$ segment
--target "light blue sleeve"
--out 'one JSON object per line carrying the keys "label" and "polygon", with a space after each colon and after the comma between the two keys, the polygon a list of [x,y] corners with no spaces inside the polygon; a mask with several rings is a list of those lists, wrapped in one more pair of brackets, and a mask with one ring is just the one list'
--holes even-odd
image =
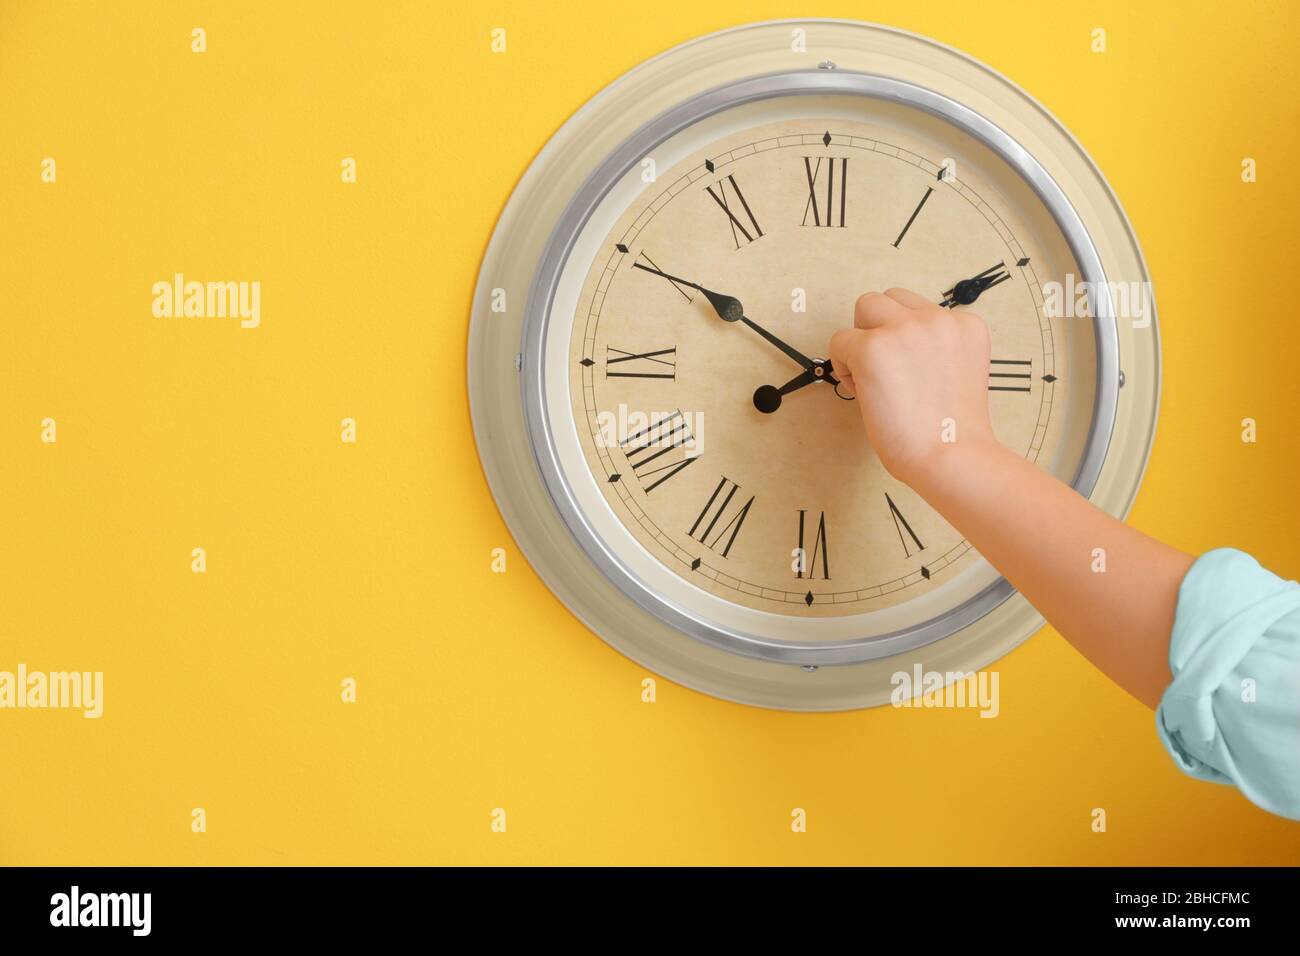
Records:
{"label": "light blue sleeve", "polygon": [[1236,785],[1250,800],[1271,813],[1300,820],[1300,584],[1283,580],[1262,567],[1251,556],[1233,549],[1217,549],[1198,558],[1181,583],[1170,647],[1170,665],[1174,677],[1156,712],[1157,731],[1179,768],[1195,778]]}

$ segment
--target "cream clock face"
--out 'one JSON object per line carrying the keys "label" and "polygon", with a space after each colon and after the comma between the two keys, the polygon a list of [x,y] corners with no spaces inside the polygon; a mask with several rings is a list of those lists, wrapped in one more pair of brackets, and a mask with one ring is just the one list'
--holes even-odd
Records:
{"label": "cream clock face", "polygon": [[977,311],[992,332],[987,401],[999,439],[1115,516],[1133,502],[1154,432],[1160,381],[1157,325],[1120,320],[1117,289],[1151,288],[1139,246],[1114,194],[1080,145],[1027,93],[956,49],[884,26],[831,19],[750,24],[690,41],[631,69],[570,118],[531,164],[501,216],[480,270],[468,343],[470,408],[484,472],[506,523],[533,569],[585,626],[648,670],[721,698],[779,708],[827,710],[879,705],[895,698],[899,673],[967,674],[998,659],[1042,626],[1036,610],[918,495],[886,473],[866,436],[857,402],[845,399],[826,360],[831,335],[851,324],[855,300],[865,291],[906,287],[945,307]]}
{"label": "cream clock face", "polygon": [[[846,399],[823,362],[832,333],[851,324],[854,300],[865,291],[904,286],[951,308],[974,309],[989,323],[993,346],[987,392],[996,432],[1004,443],[1069,482],[1078,466],[1091,416],[1096,375],[1090,323],[1050,316],[1043,295],[1079,272],[1068,245],[1040,200],[1003,161],[966,134],[922,111],[858,97],[801,97],[744,106],[698,123],[657,148],[604,198],[575,245],[552,310],[547,352],[559,400],[550,406],[555,434],[569,437],[562,462],[608,547],[683,605],[748,632],[817,641],[892,632],[935,618],[988,586],[997,576],[964,539],[909,488],[888,475],[867,441],[856,402]],[[782,386],[801,377],[809,383],[779,395]]]}

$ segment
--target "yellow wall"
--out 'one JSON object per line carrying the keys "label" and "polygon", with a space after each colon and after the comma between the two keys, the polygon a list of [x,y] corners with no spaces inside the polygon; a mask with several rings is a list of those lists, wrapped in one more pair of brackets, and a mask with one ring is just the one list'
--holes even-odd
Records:
{"label": "yellow wall", "polygon": [[[660,682],[657,704],[640,702],[642,671],[591,635],[549,594],[514,548],[485,488],[469,426],[463,367],[472,282],[497,215],[530,159],[570,112],[629,67],[683,39],[749,20],[808,14],[867,18],[917,31],[967,50],[1026,87],[1075,132],[1108,176],[1136,225],[1157,284],[1167,373],[1159,438],[1133,523],[1192,551],[1235,544],[1287,576],[1297,576],[1297,186],[1296,8],[1283,4],[1071,4],[916,2],[781,4],[752,0],[461,4],[405,3],[5,2],[0,12],[0,669],[104,670],[105,716],[50,710],[0,710],[0,863],[964,863],[1203,864],[1300,863],[1300,825],[1268,816],[1231,790],[1183,778],[1156,742],[1152,714],[1112,685],[1049,629],[1001,662],[1002,716],[985,721],[968,709],[797,715],[736,707]],[[179,270],[193,278],[260,280],[263,324],[153,318],[151,285]],[[509,573],[490,573],[489,550],[507,547]],[[508,53],[491,55],[488,32],[508,29]],[[1238,440],[1244,416],[1259,420],[1258,444]],[[1258,159],[1259,183],[1240,182],[1242,157]],[[1107,29],[1109,52],[1090,53],[1090,29]],[[340,183],[342,157],[357,158],[358,183]],[[358,420],[357,444],[339,441],[341,418]],[[358,680],[357,704],[339,702],[342,678]],[[1090,832],[1091,808],[1108,810],[1108,833]],[[507,833],[489,831],[492,808],[508,809]],[[808,833],[790,832],[794,806],[808,810]],[[40,182],[41,158],[57,159],[57,183]],[[206,28],[208,52],[191,53],[191,28]],[[192,548],[206,548],[208,573],[191,573]],[[43,418],[57,419],[58,443],[40,442]],[[190,832],[193,807],[207,809],[207,833]]]}

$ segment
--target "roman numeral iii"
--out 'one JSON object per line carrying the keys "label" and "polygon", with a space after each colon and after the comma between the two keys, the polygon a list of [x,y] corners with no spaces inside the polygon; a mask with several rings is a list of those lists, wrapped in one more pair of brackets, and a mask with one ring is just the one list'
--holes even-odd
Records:
{"label": "roman numeral iii", "polygon": [[[814,157],[803,156],[809,196],[806,205],[802,225],[808,225],[808,218],[811,213],[814,226],[845,227],[847,171],[847,158],[819,157]],[[823,160],[825,160],[825,174],[823,177]],[[838,223],[835,219],[838,211]]]}
{"label": "roman numeral iii", "polygon": [[824,580],[829,580],[828,552],[824,512],[820,512],[811,551],[808,550],[805,541],[805,531],[807,526],[811,525],[811,521],[807,519],[805,510],[799,509],[798,514],[798,560],[796,578],[816,577],[818,557],[821,557],[821,575]]}
{"label": "roman numeral iii", "polygon": [[1016,360],[992,359],[989,376],[990,382],[988,390],[992,392],[1014,392],[1031,393],[1032,364],[1031,360]]}
{"label": "roman numeral iii", "polygon": [[[752,242],[764,235],[748,203],[736,182],[734,175],[728,175],[716,183],[717,193],[712,185],[705,187],[708,193],[727,216],[737,250],[741,247],[742,236],[746,243]],[[742,210],[747,222],[742,221],[737,214]],[[733,198],[728,199],[728,184]]]}
{"label": "roman numeral iii", "polygon": [[719,528],[739,490],[739,485],[723,476],[688,532],[689,536],[717,552],[719,544],[725,536],[727,540],[720,553],[727,558],[755,499],[752,495],[749,500],[732,512],[731,517]]}

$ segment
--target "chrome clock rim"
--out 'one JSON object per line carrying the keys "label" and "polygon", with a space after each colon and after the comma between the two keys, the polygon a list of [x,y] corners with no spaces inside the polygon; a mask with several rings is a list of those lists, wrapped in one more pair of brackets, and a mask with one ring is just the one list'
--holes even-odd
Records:
{"label": "chrome clock rim", "polygon": [[1091,493],[1105,463],[1116,416],[1120,380],[1118,335],[1105,272],[1093,240],[1067,196],[1043,166],[1019,142],[989,120],[945,95],[907,81],[864,72],[821,69],[778,72],[737,81],[700,93],[644,124],[611,153],[574,194],[547,240],[527,298],[522,331],[521,394],[531,452],[555,509],[579,546],[605,578],[639,606],[673,628],[705,644],[730,653],[775,663],[815,666],[865,663],[923,647],[953,635],[996,609],[1016,592],[1002,577],[967,600],[921,625],[879,636],[815,644],[776,640],[728,628],[703,618],[652,590],[609,548],[589,524],[562,469],[552,436],[546,393],[545,351],[554,294],[569,256],[588,219],[614,184],[662,141],[720,111],[765,99],[803,95],[857,95],[906,105],[937,116],[980,141],[1006,162],[1040,198],[1066,239],[1084,280],[1095,290],[1093,327],[1096,350],[1096,392],[1088,434],[1072,486],[1086,497]]}

